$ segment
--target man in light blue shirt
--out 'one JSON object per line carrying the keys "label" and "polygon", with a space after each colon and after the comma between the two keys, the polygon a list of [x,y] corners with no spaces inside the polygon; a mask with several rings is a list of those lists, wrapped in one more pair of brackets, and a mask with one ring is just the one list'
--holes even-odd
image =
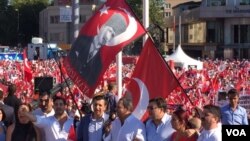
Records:
{"label": "man in light blue shirt", "polygon": [[232,89],[228,91],[229,104],[228,104],[221,108],[222,118],[221,120],[223,125],[248,125],[248,121],[246,109],[238,105],[239,99],[239,94],[236,89]]}
{"label": "man in light blue shirt", "polygon": [[98,95],[94,97],[92,101],[93,112],[90,114],[85,115],[80,121],[80,122],[77,128],[77,141],[102,141],[104,123],[108,120],[109,116],[106,114],[105,113],[107,106],[107,101],[104,95]]}
{"label": "man in light blue shirt", "polygon": [[148,107],[147,107],[149,115],[149,118],[146,123],[146,133],[147,141],[169,141],[170,139],[170,137],[175,130],[172,127],[171,123],[171,119],[172,117],[166,113],[166,101],[162,98],[154,98],[150,100],[149,103]]}

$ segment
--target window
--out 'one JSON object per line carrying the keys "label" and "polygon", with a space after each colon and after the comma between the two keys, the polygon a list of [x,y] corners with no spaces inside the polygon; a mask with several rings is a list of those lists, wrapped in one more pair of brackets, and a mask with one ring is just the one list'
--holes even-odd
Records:
{"label": "window", "polygon": [[165,6],[166,9],[171,9],[171,4],[170,3],[166,3]]}
{"label": "window", "polygon": [[165,15],[167,17],[171,16],[171,12],[166,12]]}
{"label": "window", "polygon": [[85,23],[86,21],[86,15],[80,15],[80,23]]}
{"label": "window", "polygon": [[207,0],[207,5],[208,7],[213,6],[225,6],[226,2],[226,0]]}
{"label": "window", "polygon": [[50,16],[50,23],[53,24],[58,24],[59,22],[59,16],[58,15],[56,16]]}
{"label": "window", "polygon": [[193,39],[193,35],[189,35],[189,39],[192,40]]}
{"label": "window", "polygon": [[51,41],[54,42],[62,41],[63,37],[63,34],[61,33],[50,33],[50,43]]}
{"label": "window", "polygon": [[189,29],[193,29],[193,25],[189,25]]}
{"label": "window", "polygon": [[184,25],[183,28],[184,33],[182,34],[184,34],[183,37],[183,41],[184,43],[188,43],[188,25]]}
{"label": "window", "polygon": [[250,5],[250,0],[240,0],[240,5]]}
{"label": "window", "polygon": [[249,36],[250,30],[249,32],[250,27],[249,29],[250,26],[248,25],[240,25],[240,42],[243,43],[250,43],[249,38],[250,40]]}
{"label": "window", "polygon": [[50,16],[50,23],[53,24],[54,22],[54,16]]}

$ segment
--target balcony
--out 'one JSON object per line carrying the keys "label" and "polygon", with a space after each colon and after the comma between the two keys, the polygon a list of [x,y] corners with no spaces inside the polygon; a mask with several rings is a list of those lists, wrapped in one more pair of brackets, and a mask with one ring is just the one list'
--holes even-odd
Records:
{"label": "balcony", "polygon": [[217,6],[205,7],[201,7],[200,12],[200,18],[225,18],[242,17],[250,17],[250,9],[249,5],[241,5],[239,6]]}

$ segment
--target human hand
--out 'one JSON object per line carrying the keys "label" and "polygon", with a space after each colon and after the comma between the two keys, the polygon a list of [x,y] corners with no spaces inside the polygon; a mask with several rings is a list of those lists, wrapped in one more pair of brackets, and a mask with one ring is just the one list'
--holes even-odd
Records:
{"label": "human hand", "polygon": [[111,125],[112,122],[108,120],[109,121],[105,122],[104,126],[103,129],[104,127],[105,136],[108,136],[112,128],[112,123]]}

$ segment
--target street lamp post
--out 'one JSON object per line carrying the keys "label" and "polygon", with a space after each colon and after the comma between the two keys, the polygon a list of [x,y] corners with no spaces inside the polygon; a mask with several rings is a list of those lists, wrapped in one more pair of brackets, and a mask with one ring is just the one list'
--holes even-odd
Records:
{"label": "street lamp post", "polygon": [[17,10],[17,44],[19,47],[19,17],[20,19],[19,15],[20,17],[19,13],[19,9],[15,9],[16,12]]}
{"label": "street lamp post", "polygon": [[17,35],[19,31],[19,9],[16,9],[17,13]]}

